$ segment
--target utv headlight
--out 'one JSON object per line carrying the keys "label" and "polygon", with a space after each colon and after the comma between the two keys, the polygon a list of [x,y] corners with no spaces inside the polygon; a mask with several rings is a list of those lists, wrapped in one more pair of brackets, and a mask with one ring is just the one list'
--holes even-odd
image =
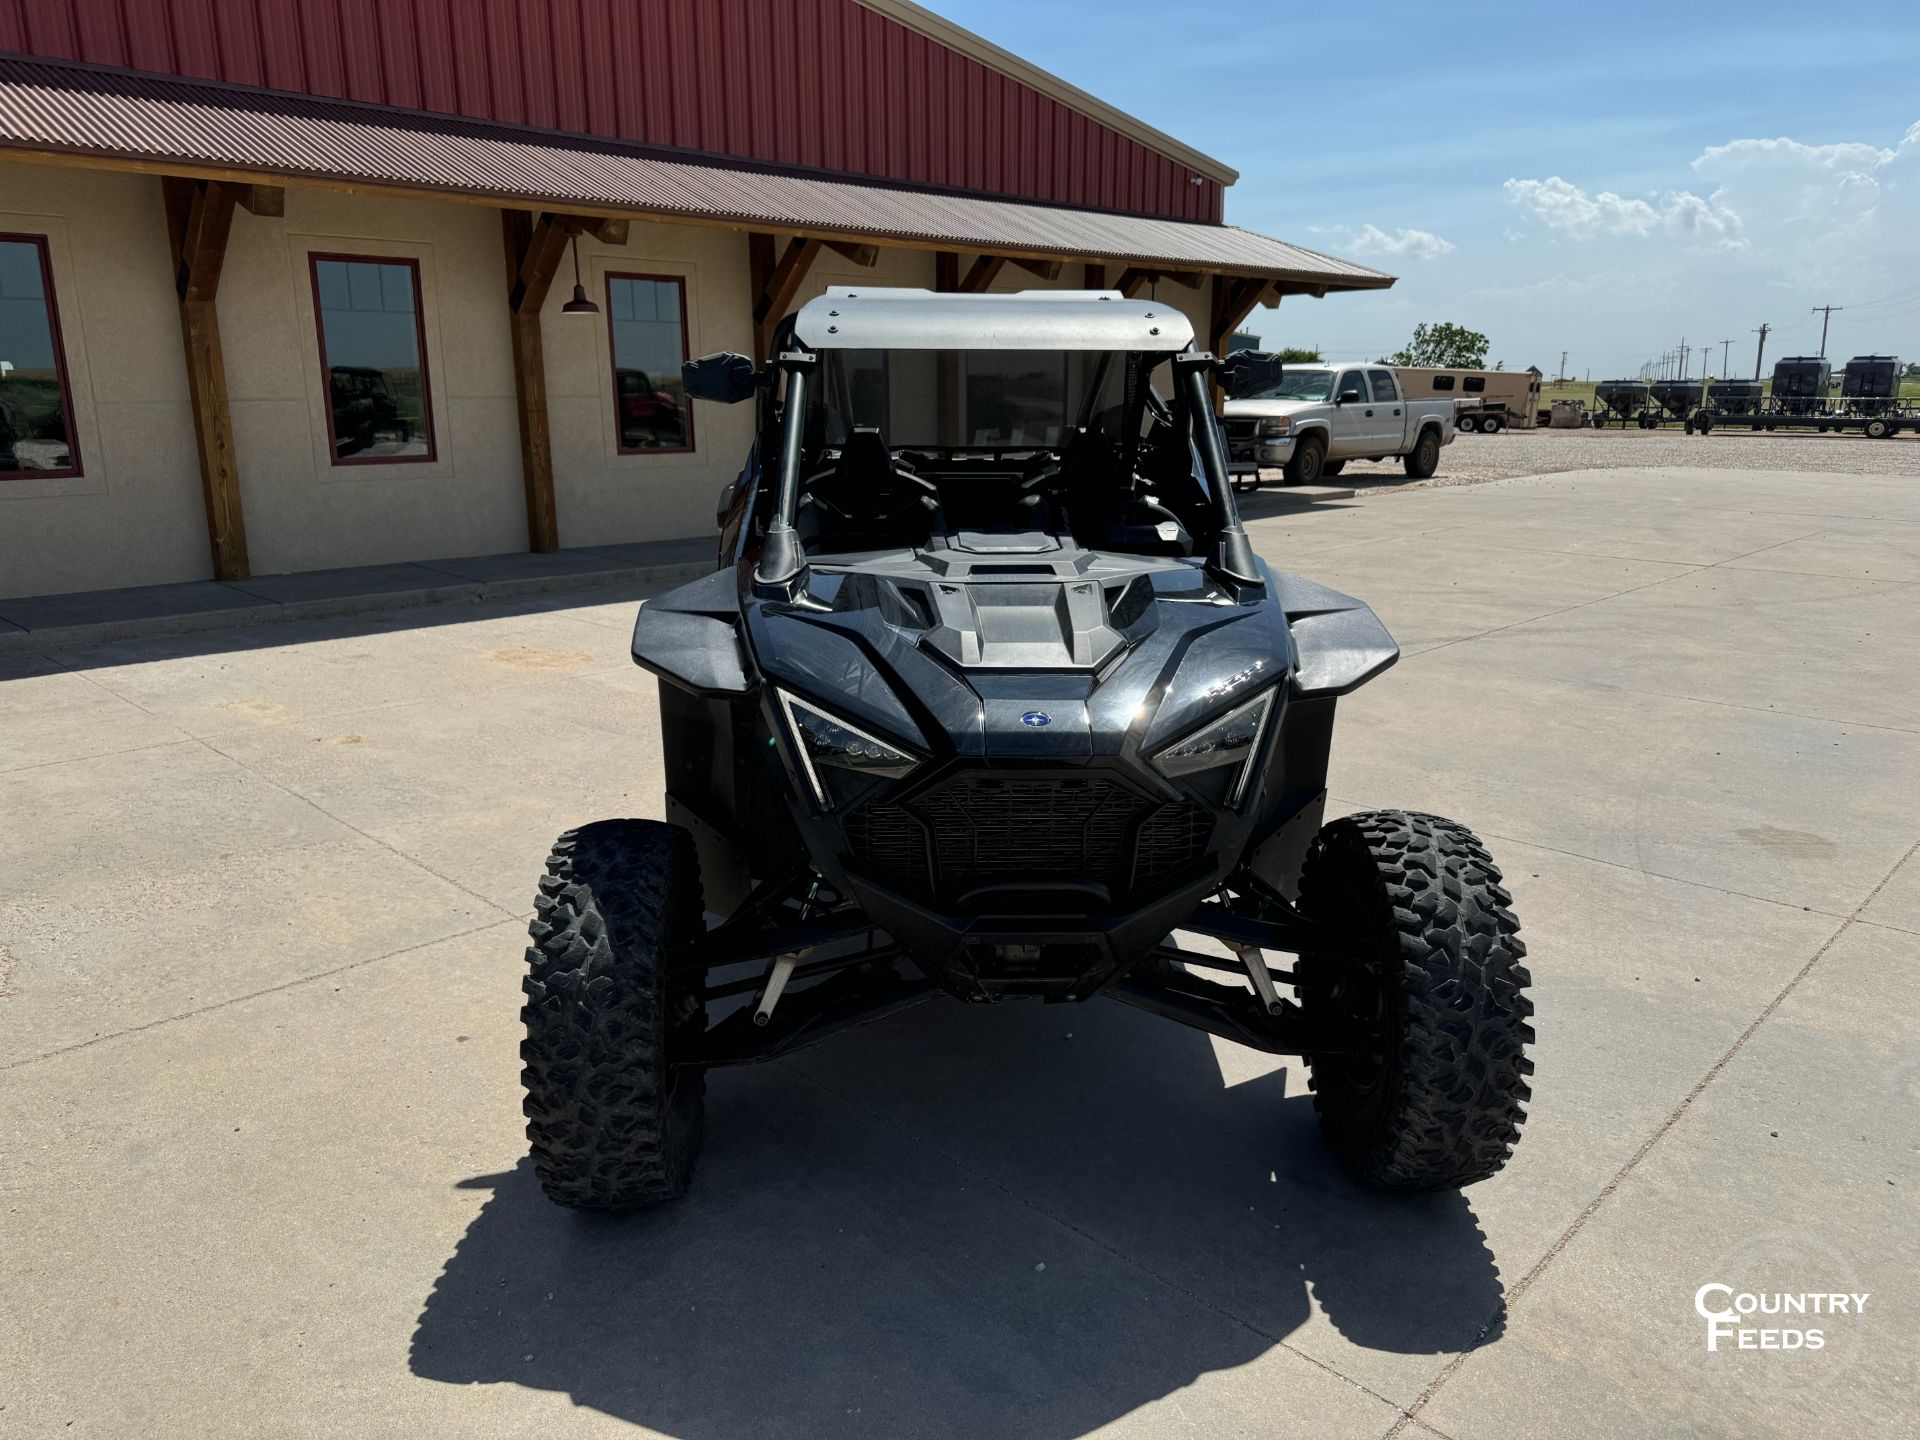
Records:
{"label": "utv headlight", "polygon": [[1271,687],[1259,695],[1239,705],[1152,755],[1154,766],[1170,778],[1227,765],[1239,766],[1231,784],[1227,804],[1237,808],[1246,788],[1272,708],[1275,691]]}
{"label": "utv headlight", "polygon": [[775,690],[816,802],[824,809],[833,808],[833,799],[819,770],[829,768],[852,772],[857,776],[886,779],[902,778],[919,765],[919,759],[805,700],[782,691]]}
{"label": "utv headlight", "polygon": [[1259,422],[1257,434],[1264,437],[1284,437],[1291,434],[1292,422],[1291,417],[1277,417],[1263,420]]}

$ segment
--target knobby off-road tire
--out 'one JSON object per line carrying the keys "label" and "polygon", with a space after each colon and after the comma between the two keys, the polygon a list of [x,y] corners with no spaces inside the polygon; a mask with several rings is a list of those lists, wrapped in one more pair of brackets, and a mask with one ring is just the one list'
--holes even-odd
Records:
{"label": "knobby off-road tire", "polygon": [[1440,435],[1437,431],[1430,428],[1423,431],[1418,438],[1414,447],[1403,458],[1403,471],[1410,479],[1423,480],[1432,476],[1437,471],[1441,449]]}
{"label": "knobby off-road tire", "polygon": [[702,1137],[704,1074],[669,1064],[677,1049],[704,1028],[704,1009],[697,992],[667,983],[672,948],[700,933],[703,920],[698,864],[691,838],[681,828],[646,820],[611,820],[568,831],[554,845],[536,898],[524,991],[523,1079],[531,1156],[542,1190],[555,1203],[581,1209],[618,1209],[657,1204],[685,1193]]}
{"label": "knobby off-road tire", "polygon": [[1350,938],[1347,955],[1302,954],[1295,972],[1306,1019],[1370,1033],[1376,1041],[1363,1055],[1308,1056],[1315,1102],[1329,1147],[1357,1180],[1393,1190],[1444,1190],[1484,1180],[1502,1168],[1519,1134],[1533,1066],[1523,1050],[1533,1039],[1524,946],[1499,871],[1482,844],[1467,827],[1435,816],[1380,810],[1337,819],[1318,833],[1305,862],[1299,899],[1302,912]]}

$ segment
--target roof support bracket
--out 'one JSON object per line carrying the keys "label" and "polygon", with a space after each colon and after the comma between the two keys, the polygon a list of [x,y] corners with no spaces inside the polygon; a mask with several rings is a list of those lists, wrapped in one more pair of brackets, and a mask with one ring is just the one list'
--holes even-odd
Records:
{"label": "roof support bracket", "polygon": [[774,237],[755,232],[749,239],[750,283],[752,290],[756,366],[772,360],[770,352],[773,332],[791,308],[824,242],[816,238],[793,237],[776,259]]}
{"label": "roof support bracket", "polygon": [[223,581],[245,580],[251,574],[216,303],[235,204],[242,187],[223,182],[165,176],[162,183],[180,310],[191,412],[194,421],[214,578]]}

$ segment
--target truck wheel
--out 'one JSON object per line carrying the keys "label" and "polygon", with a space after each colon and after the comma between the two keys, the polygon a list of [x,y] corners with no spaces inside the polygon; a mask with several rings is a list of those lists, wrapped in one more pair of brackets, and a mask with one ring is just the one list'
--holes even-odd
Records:
{"label": "truck wheel", "polygon": [[1298,485],[1315,483],[1321,478],[1325,457],[1325,441],[1317,436],[1311,435],[1304,438],[1296,445],[1294,453],[1284,469],[1287,484]]}
{"label": "truck wheel", "polygon": [[668,964],[672,950],[700,933],[703,913],[697,857],[685,830],[654,821],[626,819],[589,824],[560,836],[548,859],[530,928],[521,1054],[531,1156],[541,1188],[554,1203],[581,1209],[616,1209],[657,1204],[685,1193],[702,1136],[704,1074],[671,1065],[674,1053],[705,1030],[704,1004],[696,991],[669,985]]}
{"label": "truck wheel", "polygon": [[1429,428],[1422,431],[1413,449],[1403,457],[1403,472],[1410,478],[1418,480],[1429,478],[1436,472],[1441,450],[1440,436],[1436,430]]}
{"label": "truck wheel", "polygon": [[1347,462],[1341,461],[1328,460],[1323,462],[1321,468],[1321,474],[1323,478],[1333,478],[1341,474]]}
{"label": "truck wheel", "polygon": [[1348,1053],[1307,1056],[1316,1106],[1328,1145],[1348,1170],[1365,1184],[1396,1190],[1444,1190],[1484,1180],[1501,1169],[1519,1135],[1533,1067],[1523,1048],[1533,1040],[1525,951],[1499,870],[1471,830],[1437,816],[1380,810],[1337,819],[1319,832],[1304,863],[1299,904],[1303,914],[1339,932],[1346,954],[1301,954],[1295,984],[1308,1025],[1324,1024],[1359,1041]]}

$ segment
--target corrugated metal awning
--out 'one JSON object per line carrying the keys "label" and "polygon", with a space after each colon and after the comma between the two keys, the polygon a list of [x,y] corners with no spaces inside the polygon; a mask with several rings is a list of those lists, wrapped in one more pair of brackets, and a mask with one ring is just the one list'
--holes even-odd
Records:
{"label": "corrugated metal awning", "polygon": [[1056,207],[742,167],[587,140],[341,101],[0,56],[0,149],[121,158],[145,167],[279,180],[423,190],[566,211],[622,214],[1035,258],[1114,260],[1151,269],[1212,271],[1270,278],[1290,289],[1384,289],[1393,276],[1236,227]]}

